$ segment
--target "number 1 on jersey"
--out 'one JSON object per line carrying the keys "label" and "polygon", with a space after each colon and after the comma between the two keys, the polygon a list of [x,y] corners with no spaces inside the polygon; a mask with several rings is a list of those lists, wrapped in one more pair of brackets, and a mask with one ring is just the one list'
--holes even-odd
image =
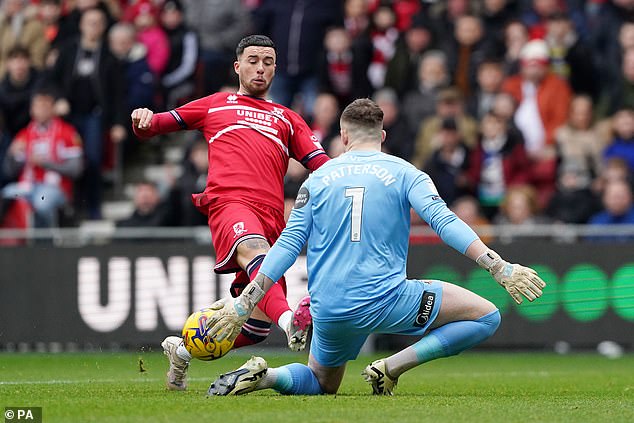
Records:
{"label": "number 1 on jersey", "polygon": [[345,188],[345,197],[347,198],[352,197],[351,225],[351,242],[359,242],[361,238],[361,227],[362,217],[363,201],[365,189],[364,187],[356,187],[352,188]]}

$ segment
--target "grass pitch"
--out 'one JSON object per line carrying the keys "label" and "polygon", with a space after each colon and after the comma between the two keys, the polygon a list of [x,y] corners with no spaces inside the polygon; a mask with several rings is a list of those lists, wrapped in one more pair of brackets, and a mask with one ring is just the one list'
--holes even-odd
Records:
{"label": "grass pitch", "polygon": [[[205,397],[207,386],[217,375],[241,365],[248,357],[235,352],[220,360],[208,363],[194,362],[190,368],[189,390],[185,392],[167,392],[164,387],[164,376],[168,361],[159,353],[0,354],[0,411],[9,406],[42,406],[44,422],[191,422],[222,423],[297,422],[612,422],[634,422],[634,354],[611,360],[595,355],[577,355],[559,356],[541,353],[468,353],[426,364],[407,373],[400,378],[396,397],[372,397],[369,386],[360,377],[361,369],[375,357],[362,357],[350,364],[338,396],[286,397],[269,390],[240,397]],[[271,366],[306,360],[306,356],[262,351]],[[139,359],[143,360],[144,371],[140,372]]]}

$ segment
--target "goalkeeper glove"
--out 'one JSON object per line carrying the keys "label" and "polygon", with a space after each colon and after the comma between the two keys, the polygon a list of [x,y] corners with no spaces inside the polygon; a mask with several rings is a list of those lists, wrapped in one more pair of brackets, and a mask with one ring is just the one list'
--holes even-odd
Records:
{"label": "goalkeeper glove", "polygon": [[242,326],[250,316],[254,308],[264,295],[265,291],[255,282],[250,282],[243,291],[237,298],[224,298],[215,302],[210,308],[218,311],[211,316],[206,322],[207,334],[210,338],[214,338],[219,342],[226,339],[233,342],[240,332]]}
{"label": "goalkeeper glove", "polygon": [[491,250],[488,250],[476,259],[476,263],[481,267],[488,271],[499,284],[507,290],[517,304],[522,304],[522,294],[531,302],[542,295],[542,290],[546,285],[544,281],[538,276],[536,271],[530,268],[517,264],[512,264],[504,260],[495,252]]}

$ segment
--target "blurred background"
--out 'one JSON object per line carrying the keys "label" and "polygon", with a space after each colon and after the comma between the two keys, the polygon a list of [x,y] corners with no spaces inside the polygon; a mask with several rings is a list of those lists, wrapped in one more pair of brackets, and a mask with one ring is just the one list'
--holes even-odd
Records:
{"label": "blurred background", "polygon": [[[0,10],[0,350],[51,351],[155,345],[168,333],[177,333],[189,313],[226,294],[231,277],[212,274],[214,258],[205,217],[191,205],[190,194],[204,190],[208,163],[206,142],[199,133],[178,133],[141,142],[131,133],[130,112],[140,106],[161,112],[217,91],[236,91],[235,46],[244,35],[262,32],[278,45],[277,70],[270,97],[302,114],[331,157],[343,153],[337,120],[341,111],[353,98],[372,97],[385,112],[386,150],[430,174],[448,205],[489,243],[512,260],[539,268],[549,285],[538,303],[516,307],[490,277],[444,245],[417,216],[413,216],[409,276],[442,279],[464,285],[494,301],[503,313],[503,326],[485,347],[570,350],[595,348],[605,340],[615,350],[634,348],[634,201],[632,196],[634,163],[634,0],[242,0],[2,0]],[[292,160],[284,182],[288,214],[307,170]],[[306,267],[301,259],[288,275],[291,305],[306,289]],[[398,337],[373,338],[370,348],[394,348],[404,341]]]}

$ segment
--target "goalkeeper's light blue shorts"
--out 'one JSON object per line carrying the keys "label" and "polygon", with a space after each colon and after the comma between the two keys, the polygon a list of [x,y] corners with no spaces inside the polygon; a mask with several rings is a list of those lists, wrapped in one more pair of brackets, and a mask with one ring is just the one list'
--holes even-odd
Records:
{"label": "goalkeeper's light blue shorts", "polygon": [[323,321],[313,316],[313,332],[311,342],[311,353],[318,363],[327,367],[337,367],[357,357],[369,334],[374,333],[422,336],[427,331],[438,315],[442,301],[442,282],[434,280],[404,280],[403,288],[394,293],[392,301],[386,301],[383,309],[371,315],[358,316],[349,320]]}

